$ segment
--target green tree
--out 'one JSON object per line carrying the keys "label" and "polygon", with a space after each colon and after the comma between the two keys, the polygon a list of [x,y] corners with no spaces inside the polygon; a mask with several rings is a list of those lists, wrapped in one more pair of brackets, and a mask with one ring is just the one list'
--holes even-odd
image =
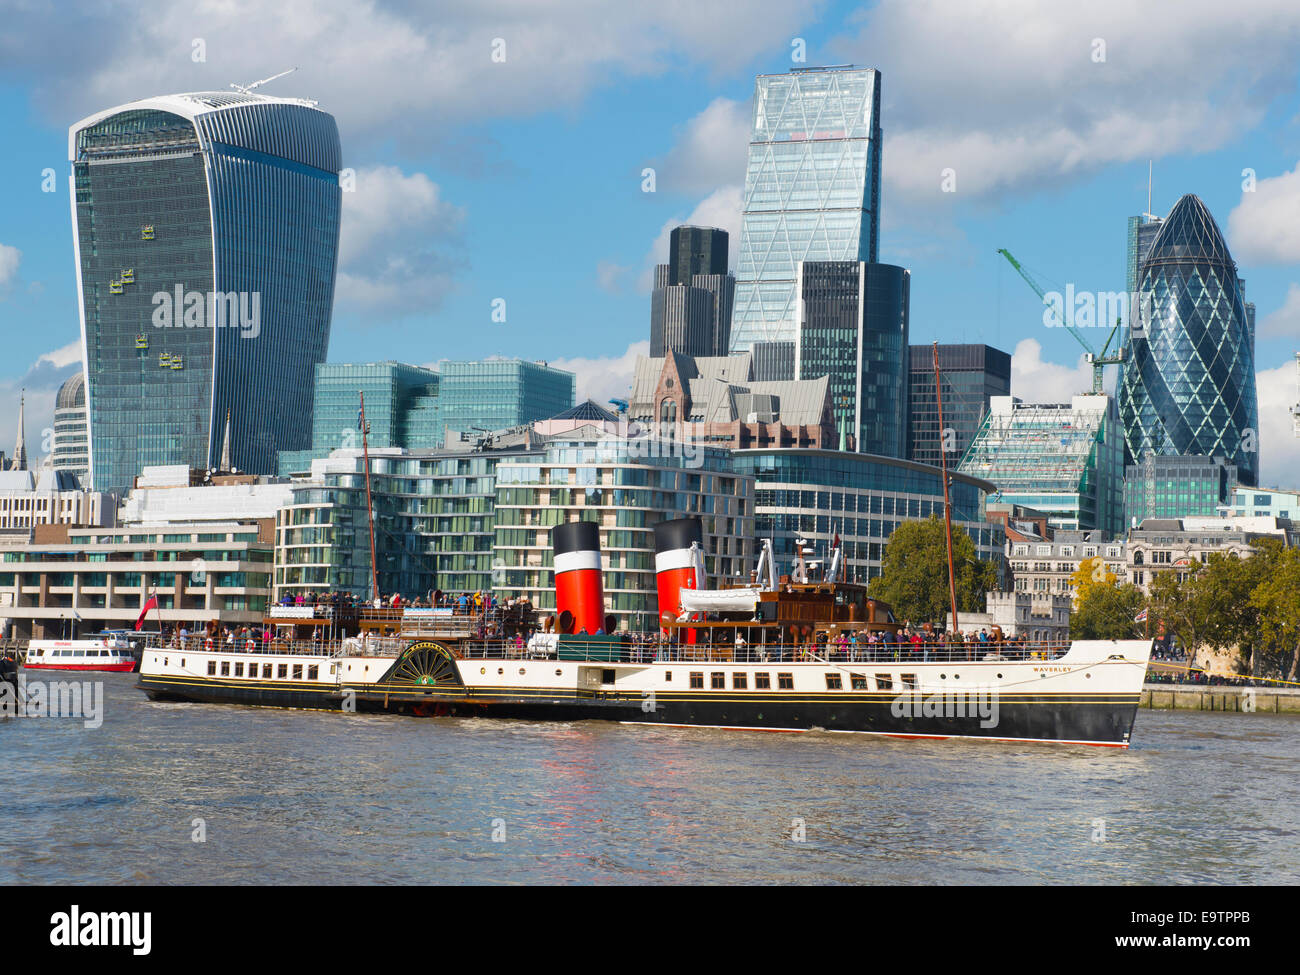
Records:
{"label": "green tree", "polygon": [[[897,619],[918,622],[941,622],[951,610],[944,520],[935,514],[928,519],[903,522],[888,539],[882,564],[882,574],[870,581],[869,594],[889,602]],[[984,594],[997,586],[997,567],[992,561],[978,559],[974,543],[964,530],[956,527],[953,532],[953,561],[959,612],[984,612]]]}
{"label": "green tree", "polygon": [[1300,549],[1278,549],[1273,555],[1271,565],[1251,594],[1250,605],[1258,614],[1255,639],[1252,643],[1248,672],[1260,676],[1281,676],[1293,682],[1300,667]]}
{"label": "green tree", "polygon": [[1145,626],[1135,620],[1147,601],[1141,590],[1132,584],[1115,584],[1113,574],[1109,574],[1112,581],[1108,584],[1101,582],[1093,582],[1080,588],[1075,609],[1070,618],[1070,635],[1072,639],[1096,639],[1115,640],[1141,638]]}

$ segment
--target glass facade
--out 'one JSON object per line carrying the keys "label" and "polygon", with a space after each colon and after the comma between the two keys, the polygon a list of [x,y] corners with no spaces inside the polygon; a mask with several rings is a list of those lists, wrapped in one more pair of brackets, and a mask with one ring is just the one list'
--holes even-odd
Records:
{"label": "glass facade", "polygon": [[1066,530],[1102,530],[1115,534],[1123,529],[1123,457],[1122,436],[1113,400],[1105,394],[1075,396],[1069,404],[1023,404],[1009,397],[994,397],[989,411],[959,466],[961,472],[995,483],[998,492],[988,500],[1025,506],[1048,514],[1051,527]]}
{"label": "glass facade", "polygon": [[339,138],[333,117],[299,101],[215,92],[154,98],[93,116],[72,127],[70,138],[78,280],[86,357],[91,479],[98,490],[124,490],[144,466],[178,464],[201,468],[218,463],[227,412],[231,414],[233,462],[241,471],[273,472],[278,449],[302,449],[308,445],[313,366],[324,359],[329,333],[339,233]]}
{"label": "glass facade", "polygon": [[1247,485],[1257,484],[1259,454],[1253,335],[1235,265],[1215,221],[1200,198],[1188,194],[1181,198],[1161,225],[1141,268],[1137,311],[1133,318],[1119,392],[1120,417],[1123,423],[1127,464],[1136,464],[1149,455],[1188,455],[1221,456],[1237,468],[1239,481]]}
{"label": "glass facade", "polygon": [[752,131],[745,182],[743,219],[731,337],[731,351],[746,351],[757,341],[794,341],[798,326],[796,303],[796,266],[799,261],[877,261],[881,145],[879,73],[872,69],[837,67],[796,69],[784,74],[759,76],[756,81]]}
{"label": "glass facade", "polygon": [[1126,467],[1125,481],[1125,514],[1129,524],[1140,523],[1147,518],[1174,519],[1196,516],[1215,516],[1226,510],[1236,484],[1236,469],[1221,459],[1201,456],[1169,456],[1149,455],[1139,464]]}
{"label": "glass facade", "polygon": [[[836,535],[841,538],[848,580],[862,582],[879,575],[887,539],[902,522],[944,515],[942,471],[900,459],[837,451],[786,449],[736,450],[734,469],[755,477],[755,530],[758,538],[771,538],[780,573],[788,572],[794,561],[797,538],[809,541],[820,557],[827,553]],[[975,543],[979,556],[1001,565],[1005,538],[1002,525],[985,521],[984,506],[987,491],[993,487],[974,478],[952,472],[950,492],[954,528],[965,530]]]}
{"label": "glass facade", "polygon": [[1010,395],[1011,358],[1009,354],[985,345],[939,345],[940,382],[943,399],[944,428],[951,432],[946,445],[940,431],[932,345],[910,346],[909,458],[919,463],[938,466],[945,452],[950,466],[955,466],[966,452],[988,410],[992,397]]}
{"label": "glass facade", "polygon": [[[371,487],[380,591],[424,598],[435,588],[448,592],[489,591],[493,584],[496,476],[498,464],[534,456],[524,451],[483,453],[389,450],[371,456]],[[279,511],[276,543],[275,598],[290,593],[338,589],[365,598],[370,590],[370,550],[363,461],[359,451],[342,451],[319,463],[311,478],[293,485],[293,501]]]}
{"label": "glass facade", "polygon": [[324,457],[336,448],[356,448],[362,446],[358,423],[359,393],[364,393],[370,447],[402,447],[410,449],[435,449],[443,446],[439,404],[439,374],[431,370],[394,362],[371,363],[324,363],[316,365],[313,396],[311,449],[280,452],[279,471],[282,475],[307,471],[313,459]]}
{"label": "glass facade", "polygon": [[837,430],[842,426],[854,433],[859,452],[895,457],[906,457],[908,434],[908,359],[909,271],[900,267],[860,262],[801,262],[798,266],[801,324],[796,345],[799,379],[829,378],[831,399]]}
{"label": "glass facade", "polygon": [[599,524],[607,611],[617,616],[619,629],[648,632],[658,628],[653,529],[660,521],[697,514],[703,522],[706,569],[714,586],[720,578],[747,580],[754,563],[753,478],[731,469],[729,451],[705,447],[686,453],[670,441],[613,439],[550,442],[543,457],[502,463],[497,470],[496,521],[497,595],[503,598],[525,596],[542,611],[555,609],[550,528],[570,520],[594,520]]}
{"label": "glass facade", "polygon": [[478,361],[443,361],[439,366],[442,377],[440,393],[442,423],[448,431],[498,430],[551,417],[575,404],[576,382],[574,374],[537,362],[502,359]]}

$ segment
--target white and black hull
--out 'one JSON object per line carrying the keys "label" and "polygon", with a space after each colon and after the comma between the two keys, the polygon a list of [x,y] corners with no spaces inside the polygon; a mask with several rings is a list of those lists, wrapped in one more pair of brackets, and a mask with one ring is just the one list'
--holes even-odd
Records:
{"label": "white and black hull", "polygon": [[[642,724],[798,732],[816,729],[917,738],[978,738],[1007,741],[1043,741],[1126,747],[1130,741],[1150,648],[1148,641],[1092,641],[1075,643],[1065,655],[1052,660],[927,662],[865,661],[736,662],[723,660],[603,661],[491,657],[459,658],[446,646],[430,641],[415,641],[398,657],[277,657],[259,653],[169,654],[151,650],[143,661],[140,685],[152,698],[261,706],[566,721],[603,720]],[[273,677],[260,677],[269,660]],[[243,676],[256,663],[258,678]]]}

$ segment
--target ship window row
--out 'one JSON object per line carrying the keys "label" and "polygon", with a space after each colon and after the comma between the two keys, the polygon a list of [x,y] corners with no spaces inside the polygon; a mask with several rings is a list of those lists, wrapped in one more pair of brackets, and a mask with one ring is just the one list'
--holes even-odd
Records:
{"label": "ship window row", "polygon": [[[262,663],[260,675],[262,679],[280,679],[303,680],[304,664],[281,664]],[[254,679],[259,677],[259,664],[255,662],[247,663],[247,674],[245,674],[245,662],[220,661],[220,676],[227,677],[233,676],[237,678],[245,677]],[[306,670],[306,679],[314,681],[319,678],[319,665],[307,665]],[[210,660],[207,667],[207,676],[218,676],[218,661]]]}
{"label": "ship window row", "polygon": [[[771,672],[732,672],[731,677],[731,690],[749,690],[749,677],[753,677],[753,690],[771,690]],[[856,691],[871,691],[871,681],[866,674],[849,672],[849,687]],[[708,673],[710,690],[727,690],[726,671],[713,671]],[[824,674],[827,690],[834,691],[843,690],[843,675],[838,672],[828,672]],[[878,673],[874,676],[877,691],[891,691],[894,687],[894,678],[892,674]],[[777,672],[778,690],[794,690],[794,685],[792,673]],[[689,672],[689,684],[691,689],[705,689],[705,672]],[[905,688],[916,688],[916,675],[904,674],[900,676],[901,687]],[[672,681],[672,671],[665,673],[665,681]]]}

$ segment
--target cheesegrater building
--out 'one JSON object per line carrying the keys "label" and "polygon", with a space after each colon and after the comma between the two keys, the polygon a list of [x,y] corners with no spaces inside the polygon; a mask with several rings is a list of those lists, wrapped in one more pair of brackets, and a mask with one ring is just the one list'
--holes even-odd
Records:
{"label": "cheesegrater building", "polygon": [[90,480],[97,489],[123,491],[144,466],[185,464],[198,469],[218,464],[228,412],[235,468],[261,474],[275,471],[277,450],[309,447],[314,366],[326,358],[338,251],[340,203],[340,141],[334,118],[308,101],[234,92],[203,92],[149,98],[94,114],[70,127],[69,144],[73,189],[72,208],[90,440]]}
{"label": "cheesegrater building", "polygon": [[1255,380],[1253,329],[1237,270],[1219,228],[1203,202],[1190,193],[1179,200],[1162,223],[1140,268],[1137,302],[1118,394],[1127,465],[1138,465],[1149,455],[1221,457],[1235,467],[1240,484],[1257,485],[1259,465],[1258,420]]}
{"label": "cheesegrater building", "polygon": [[[877,262],[881,145],[879,71],[848,66],[796,69],[784,74],[760,75],[756,81],[752,129],[744,190],[742,227],[730,340],[732,352],[748,351],[755,342],[794,342],[799,326],[797,311],[797,263],[801,261]],[[764,378],[787,379],[792,375],[774,374]]]}

